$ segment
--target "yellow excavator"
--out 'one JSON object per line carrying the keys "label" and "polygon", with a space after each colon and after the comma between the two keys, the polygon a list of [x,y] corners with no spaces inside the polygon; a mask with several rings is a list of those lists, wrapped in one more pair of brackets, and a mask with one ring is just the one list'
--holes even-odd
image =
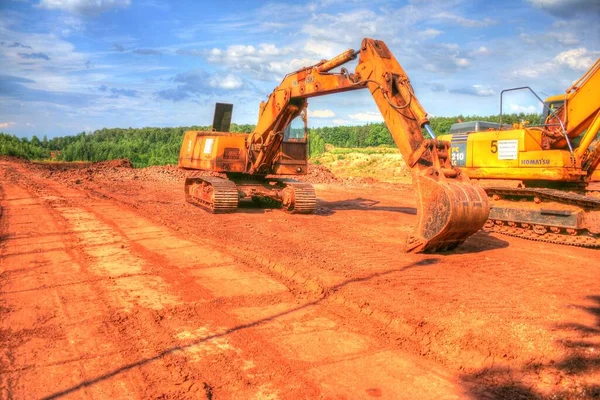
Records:
{"label": "yellow excavator", "polygon": [[[269,96],[268,100],[260,104],[258,121],[252,134],[227,132],[231,116],[231,108],[223,105],[217,107],[212,131],[189,131],[185,133],[178,163],[181,168],[203,171],[200,176],[193,176],[186,179],[184,188],[187,201],[199,205],[212,212],[231,212],[236,210],[240,199],[266,200],[277,203],[285,210],[292,213],[312,213],[316,207],[316,197],[312,185],[292,180],[290,176],[306,174],[307,170],[307,98],[362,89],[368,90],[375,101],[395,141],[411,171],[418,202],[418,225],[407,241],[406,251],[427,252],[453,249],[481,228],[487,219],[489,211],[488,197],[482,189],[471,184],[468,178],[450,162],[449,142],[437,140],[430,127],[427,115],[417,99],[406,74],[384,42],[366,38],[358,51],[350,49],[333,58],[288,74]],[[297,118],[304,120],[304,135],[299,138],[290,138],[290,123]],[[353,74],[343,67],[337,72],[332,71],[357,57],[358,61]],[[427,130],[434,139],[425,139],[422,129]]]}
{"label": "yellow excavator", "polygon": [[442,135],[439,139],[451,141],[451,158],[453,165],[461,167],[463,171],[484,188],[490,197],[491,210],[485,229],[528,239],[579,246],[600,248],[600,58],[562,95],[552,96],[543,101],[528,87],[509,89],[502,91],[500,112],[502,117],[502,93],[515,90],[529,90],[545,105],[540,126],[523,123],[508,127],[479,121],[453,125],[449,135]]}

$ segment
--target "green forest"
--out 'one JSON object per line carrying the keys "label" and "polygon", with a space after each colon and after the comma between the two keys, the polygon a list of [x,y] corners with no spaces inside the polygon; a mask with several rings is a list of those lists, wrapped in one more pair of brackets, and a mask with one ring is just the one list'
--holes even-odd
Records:
{"label": "green forest", "polygon": [[[139,168],[154,165],[176,164],[184,132],[188,130],[210,130],[210,126],[192,126],[188,127],[166,128],[147,127],[143,128],[106,128],[89,133],[82,132],[76,135],[51,138],[44,137],[20,138],[10,134],[0,132],[0,155],[14,156],[31,160],[84,161],[94,162],[125,158],[129,159],[135,167]],[[354,148],[377,146],[393,146],[394,142],[384,123],[374,123],[358,126],[343,126],[314,128],[309,130],[310,149],[310,158],[317,157],[325,151],[325,145],[329,144],[335,147]],[[499,116],[461,116],[454,117],[431,117],[431,126],[437,134],[447,133],[451,125],[459,120],[465,122],[475,120],[498,122]],[[508,124],[525,120],[533,124],[539,123],[540,116],[535,114],[512,114],[503,116],[503,122]],[[255,126],[247,124],[231,124],[231,132],[252,132]]]}

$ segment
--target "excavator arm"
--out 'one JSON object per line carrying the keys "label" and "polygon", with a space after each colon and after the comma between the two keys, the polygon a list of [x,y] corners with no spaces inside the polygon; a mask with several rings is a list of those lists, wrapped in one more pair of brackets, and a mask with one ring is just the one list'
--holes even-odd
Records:
{"label": "excavator arm", "polygon": [[[255,130],[248,140],[247,172],[251,174],[268,174],[283,140],[283,133],[288,124],[305,109],[307,98],[360,89],[368,89],[377,105],[395,142],[411,171],[418,196],[418,224],[414,233],[408,238],[407,251],[423,252],[453,249],[483,226],[488,217],[489,207],[487,196],[482,189],[471,184],[458,168],[451,165],[449,158],[449,142],[437,141],[429,126],[427,114],[417,99],[406,73],[384,43],[381,41],[365,38],[359,51],[348,50],[336,57],[287,75],[266,101],[260,104],[259,119]],[[344,67],[340,72],[330,72],[334,69],[358,57],[356,69],[351,75]],[[434,139],[425,139],[421,128],[426,129]]]}
{"label": "excavator arm", "polygon": [[574,147],[565,138],[574,139],[582,136],[579,144],[574,152],[574,156],[577,166],[580,167],[586,163],[588,154],[588,148],[595,139],[600,126],[600,84],[600,57],[565,93],[563,106],[557,110],[555,114],[550,116],[546,122],[547,130],[546,135],[550,138],[549,143],[552,148]]}

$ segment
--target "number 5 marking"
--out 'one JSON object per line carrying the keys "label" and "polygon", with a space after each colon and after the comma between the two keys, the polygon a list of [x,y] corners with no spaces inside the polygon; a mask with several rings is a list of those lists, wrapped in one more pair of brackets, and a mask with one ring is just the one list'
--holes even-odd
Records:
{"label": "number 5 marking", "polygon": [[498,150],[497,141],[498,140],[492,140],[491,143],[491,152],[492,154],[496,154]]}

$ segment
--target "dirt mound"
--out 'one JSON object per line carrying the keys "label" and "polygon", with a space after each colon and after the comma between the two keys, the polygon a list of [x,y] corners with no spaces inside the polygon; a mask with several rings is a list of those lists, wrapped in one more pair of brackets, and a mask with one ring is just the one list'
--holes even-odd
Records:
{"label": "dirt mound", "polygon": [[53,161],[49,162],[43,161],[44,162],[33,161],[32,164],[38,166],[40,166],[46,169],[54,171],[75,170],[89,167],[93,163],[89,162],[82,162],[84,161],[73,162]]}
{"label": "dirt mound", "polygon": [[340,180],[332,173],[330,169],[322,165],[308,164],[308,171],[307,175],[299,179],[305,181],[312,183],[334,183]]}
{"label": "dirt mound", "polygon": [[[104,180],[109,180],[115,182],[129,182],[133,181],[146,182],[182,182],[185,178],[193,176],[218,176],[226,179],[226,175],[210,171],[184,170],[174,165],[154,166],[143,168],[134,168],[131,162],[127,159],[114,160],[92,163],[76,162],[70,163],[66,162],[34,163],[33,167],[37,169],[41,175],[47,178],[51,177],[71,185],[79,185]],[[370,186],[380,183],[376,179],[368,177],[338,177],[326,166],[313,164],[309,164],[307,174],[289,176],[289,178],[313,184],[332,184],[346,186]],[[280,178],[282,176],[272,176]]]}
{"label": "dirt mound", "polygon": [[308,173],[303,176],[295,176],[292,178],[314,184],[334,184],[346,186],[367,186],[381,183],[379,180],[372,177],[337,177],[327,166],[312,164],[308,164]]}
{"label": "dirt mound", "polygon": [[129,159],[116,159],[107,161],[93,162],[80,161],[70,162],[62,161],[40,162],[33,162],[34,165],[53,171],[57,171],[78,170],[91,168],[96,170],[100,169],[119,168],[128,168],[132,169],[133,165]]}
{"label": "dirt mound", "polygon": [[112,168],[110,167],[119,168],[133,168],[133,166],[130,160],[128,159],[116,159],[114,160],[113,160],[98,162],[93,163],[92,166],[98,168]]}
{"label": "dirt mound", "polygon": [[186,172],[175,166],[153,166],[139,169],[135,169],[129,159],[118,159],[114,160],[91,163],[40,163],[36,165],[44,177],[52,177],[61,181],[78,185],[84,182],[89,182],[106,179],[117,182],[130,181],[136,180],[143,181],[179,181],[187,176]]}

